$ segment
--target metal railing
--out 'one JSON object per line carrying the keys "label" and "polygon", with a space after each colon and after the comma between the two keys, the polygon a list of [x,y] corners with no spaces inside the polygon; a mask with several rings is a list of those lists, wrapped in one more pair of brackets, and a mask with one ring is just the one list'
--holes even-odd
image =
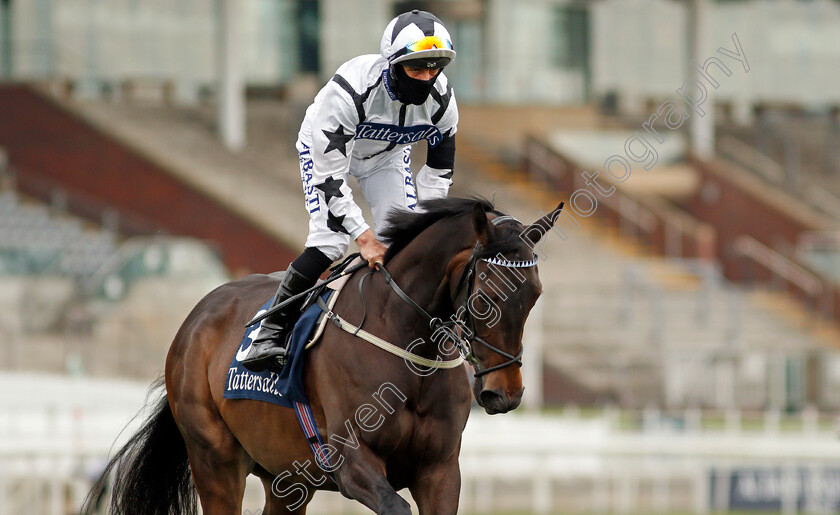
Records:
{"label": "metal railing", "polygon": [[[796,417],[787,417],[778,412],[767,412],[752,418],[738,411],[710,414],[691,409],[678,412],[622,411],[610,407],[590,412],[571,407],[556,415],[518,413],[492,418],[474,411],[464,433],[460,459],[462,475],[461,510],[468,513],[526,512],[535,514],[564,512],[615,513],[706,513],[729,510],[729,492],[713,476],[725,478],[725,486],[731,486],[730,472],[745,468],[794,470],[803,468],[821,472],[835,470],[840,457],[836,417],[809,410]],[[58,514],[75,513],[107,455],[119,424],[95,426],[85,422],[77,409],[64,411],[30,405],[28,418],[19,413],[29,444],[20,444],[21,433],[9,434],[4,430],[0,454],[0,506],[4,513]],[[307,513],[364,513],[363,507],[336,494],[319,493]],[[99,409],[104,420],[119,420],[127,410],[106,404]],[[59,423],[58,429],[33,431],[25,426],[39,423],[38,416]],[[822,491],[803,489],[797,493],[806,497],[824,497],[838,485],[827,484]],[[259,500],[249,496],[246,508],[257,509]],[[787,504],[784,513],[796,513],[796,503]],[[109,434],[91,430],[110,426]],[[783,492],[777,494],[781,502],[790,501]],[[65,436],[76,442],[63,446]]]}
{"label": "metal railing", "polygon": [[[616,190],[612,195],[598,197],[598,202],[606,207],[600,214],[614,221],[625,236],[637,238],[668,257],[713,260],[716,236],[714,229],[707,224],[700,222],[671,205],[664,199],[651,195],[632,196]],[[547,183],[570,194],[580,188],[585,188],[585,181],[581,174],[582,167],[555,151],[546,143],[532,136],[526,143],[525,168],[532,181]]]}
{"label": "metal railing", "polygon": [[784,182],[785,178],[785,172],[781,165],[755,148],[731,136],[724,136],[718,140],[717,145],[719,155],[736,163],[763,177],[770,182],[780,184]]}
{"label": "metal railing", "polygon": [[762,244],[750,236],[743,235],[736,238],[733,244],[733,249],[736,255],[746,257],[765,267],[770,273],[774,282],[779,278],[789,283],[804,292],[809,296],[816,298],[824,291],[824,284],[822,279],[784,256],[778,252]]}
{"label": "metal railing", "polygon": [[753,273],[745,275],[755,280],[760,279],[755,271],[756,266],[768,274],[770,284],[803,297],[810,309],[819,316],[830,318],[837,316],[835,312],[838,307],[836,299],[838,291],[831,282],[808,270],[777,251],[766,246],[749,236],[741,235],[734,240],[732,248],[735,255],[742,258],[753,265]]}
{"label": "metal railing", "polygon": [[770,184],[785,188],[787,193],[798,196],[820,211],[836,219],[840,219],[840,199],[820,185],[803,183],[797,187],[791,187],[789,183],[792,179],[787,177],[785,168],[774,160],[754,147],[731,136],[722,136],[717,143],[718,155],[731,163],[747,170]]}

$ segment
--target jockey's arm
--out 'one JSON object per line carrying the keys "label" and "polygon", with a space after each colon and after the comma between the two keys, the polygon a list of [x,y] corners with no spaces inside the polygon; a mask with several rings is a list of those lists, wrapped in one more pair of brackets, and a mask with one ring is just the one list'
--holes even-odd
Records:
{"label": "jockey's arm", "polygon": [[445,111],[436,125],[442,134],[442,139],[437,145],[428,147],[426,164],[418,171],[415,182],[419,201],[447,197],[452,181],[455,157],[455,137],[459,117],[456,102],[453,94],[446,104]]}
{"label": "jockey's arm", "polygon": [[322,191],[329,213],[329,226],[331,230],[348,234],[351,238],[356,239],[369,228],[346,180],[350,164],[356,127],[359,122],[357,112],[351,98],[337,85],[331,81],[322,92],[325,96],[318,106],[312,126],[312,134],[313,186]]}
{"label": "jockey's arm", "polygon": [[349,169],[356,127],[359,122],[356,108],[347,94],[332,82],[327,85],[326,97],[317,112],[313,132],[313,175],[315,187],[323,191],[329,212],[330,228],[335,231],[347,233],[357,242],[362,256],[373,268],[377,262],[382,264],[386,248],[376,237],[364,219],[361,209],[355,202],[350,188],[345,179]]}
{"label": "jockey's arm", "polygon": [[426,200],[446,197],[451,186],[454,167],[455,147],[455,135],[447,133],[439,144],[433,148],[428,148],[426,164],[421,167],[416,176],[416,184],[419,200]]}

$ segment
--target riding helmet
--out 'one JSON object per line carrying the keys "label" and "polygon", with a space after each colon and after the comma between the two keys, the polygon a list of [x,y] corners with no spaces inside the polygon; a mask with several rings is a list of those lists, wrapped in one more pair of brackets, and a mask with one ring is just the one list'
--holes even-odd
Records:
{"label": "riding helmet", "polygon": [[406,75],[403,66],[434,69],[442,69],[454,59],[456,54],[448,31],[437,17],[426,11],[415,10],[401,14],[392,20],[385,29],[381,42],[380,54],[389,61],[389,77],[392,89],[397,99],[406,104],[421,104],[425,102],[439,74],[427,81],[411,78]]}

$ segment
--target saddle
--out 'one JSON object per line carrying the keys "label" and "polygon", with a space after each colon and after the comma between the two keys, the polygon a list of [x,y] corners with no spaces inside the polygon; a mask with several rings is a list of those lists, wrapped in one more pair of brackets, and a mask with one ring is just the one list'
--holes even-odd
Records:
{"label": "saddle", "polygon": [[[250,324],[245,330],[236,353],[232,357],[224,385],[224,398],[260,400],[292,408],[294,402],[307,403],[302,377],[303,377],[305,350],[315,344],[322,334],[328,318],[323,313],[322,303],[326,302],[330,307],[334,306],[341,288],[346,282],[347,275],[316,291],[305,302],[304,310],[295,323],[288,349],[287,362],[279,372],[271,369],[255,372],[246,369],[241,363],[254,339],[257,323]],[[351,255],[332,269],[332,277],[359,261],[357,256]],[[268,299],[259,310],[268,310],[272,299]],[[312,306],[316,301],[319,306]]]}
{"label": "saddle", "polygon": [[[351,276],[348,275],[341,278],[323,285],[319,288],[311,292],[306,298],[299,312],[303,313],[316,303],[326,305],[330,311],[336,302],[341,291]],[[327,280],[339,275],[347,268],[363,261],[359,252],[346,257],[344,260],[330,268],[330,273]],[[328,320],[327,312],[322,310],[315,323],[315,328],[305,347],[306,350],[315,345],[322,334]],[[324,297],[324,293],[328,294]]]}

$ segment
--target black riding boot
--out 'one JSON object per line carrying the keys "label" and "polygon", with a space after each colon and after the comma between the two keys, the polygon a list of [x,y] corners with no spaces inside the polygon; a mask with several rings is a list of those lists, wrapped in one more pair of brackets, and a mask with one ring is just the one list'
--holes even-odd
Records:
{"label": "black riding boot", "polygon": [[[241,362],[244,367],[253,372],[259,372],[274,367],[281,368],[285,364],[287,352],[286,333],[290,331],[298,317],[303,298],[274,313],[262,321],[257,337],[252,343],[246,356]],[[271,308],[312,286],[314,282],[301,274],[290,265],[285,274],[271,303]]]}

